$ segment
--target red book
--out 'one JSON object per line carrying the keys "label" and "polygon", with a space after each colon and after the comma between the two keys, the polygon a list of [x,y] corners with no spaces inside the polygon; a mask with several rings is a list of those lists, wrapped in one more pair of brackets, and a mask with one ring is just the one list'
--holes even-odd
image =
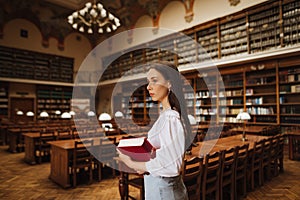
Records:
{"label": "red book", "polygon": [[121,152],[122,153],[131,157],[132,160],[144,162],[149,161],[150,159],[155,157],[155,149],[147,139],[148,138],[143,137],[139,137],[137,138],[130,138],[122,139],[119,141],[118,148]]}

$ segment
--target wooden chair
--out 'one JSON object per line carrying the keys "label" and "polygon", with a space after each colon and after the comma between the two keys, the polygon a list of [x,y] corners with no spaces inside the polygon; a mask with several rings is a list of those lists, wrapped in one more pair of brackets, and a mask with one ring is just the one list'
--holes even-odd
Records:
{"label": "wooden chair", "polygon": [[79,141],[73,141],[75,142],[75,146],[73,152],[73,156],[69,164],[72,177],[72,181],[74,189],[77,185],[77,176],[80,175],[88,175],[88,181],[89,185],[92,181],[93,177],[92,171],[93,161],[93,157],[89,151],[90,148],[93,148],[93,140],[83,140]]}
{"label": "wooden chair", "polygon": [[116,138],[112,138],[114,139],[107,141],[109,140],[100,139],[100,144],[98,149],[99,151],[97,155],[94,159],[94,169],[97,173],[97,180],[100,181],[103,179],[103,169],[106,167],[104,166],[109,166],[112,170],[112,174],[114,178],[116,174],[116,166],[117,168],[116,161],[113,159],[116,155],[116,145],[115,147],[116,142]]}
{"label": "wooden chair", "polygon": [[[220,195],[221,199],[224,199],[223,197],[225,193],[225,191],[229,191],[230,192],[229,195],[231,200],[234,200],[235,196],[235,176],[236,164],[238,149],[238,147],[234,147],[236,148],[231,148],[227,150],[224,150],[224,154],[223,159],[221,171],[220,182]],[[229,189],[223,190],[223,188],[226,189],[224,188],[229,187]],[[228,198],[224,198],[226,199],[228,199]]]}
{"label": "wooden chair", "polygon": [[283,163],[284,155],[284,141],[285,139],[283,134],[278,134],[280,135],[277,135],[278,140],[278,144],[277,159],[279,170],[279,172],[282,172],[280,173],[284,172],[284,167]]}
{"label": "wooden chair", "polygon": [[257,176],[258,180],[258,184],[259,186],[262,185],[262,159],[263,151],[265,140],[261,140],[259,141],[254,143],[254,147],[252,152],[251,153],[251,157],[249,165],[248,177],[250,184],[250,189],[253,190],[254,190],[255,186],[255,179]]}
{"label": "wooden chair", "polygon": [[277,160],[277,156],[279,149],[279,138],[275,136],[271,138],[271,142],[270,157],[270,178],[272,178],[278,176],[279,172],[279,164]]}
{"label": "wooden chair", "polygon": [[222,160],[224,155],[224,151],[217,151],[219,152],[210,153],[205,156],[204,166],[202,184],[201,188],[202,187],[201,191],[202,195],[202,200],[206,200],[207,195],[215,194],[215,199],[219,200],[220,199],[219,186],[221,171],[222,164]]}
{"label": "wooden chair", "polygon": [[[241,192],[242,197],[245,197],[247,192],[247,174],[248,158],[249,153],[248,148],[249,150],[249,145],[248,143],[239,147],[238,150],[237,157],[235,175],[235,194],[236,198],[234,199],[239,199],[239,195],[238,191],[242,191]],[[241,190],[240,190],[238,186],[241,186]]]}
{"label": "wooden chair", "polygon": [[[144,196],[144,179],[143,175],[135,174],[128,174],[128,177],[127,182],[128,186],[131,186],[136,188],[139,189],[140,194],[139,199],[141,200],[145,199]],[[129,194],[129,190],[128,192],[128,196],[127,198],[135,199],[134,197]]]}
{"label": "wooden chair", "polygon": [[184,183],[187,189],[189,200],[200,200],[201,190],[201,186],[203,170],[203,158],[195,157],[194,157],[190,159],[185,159],[183,163],[182,171],[182,175]]}
{"label": "wooden chair", "polygon": [[51,145],[47,142],[56,140],[55,134],[54,130],[41,130],[40,133],[37,145],[36,144],[37,154],[38,163],[42,163],[43,159],[45,161],[50,161],[50,159]]}
{"label": "wooden chair", "polygon": [[70,129],[69,129],[63,128],[65,129],[58,129],[57,132],[56,140],[68,140],[73,138],[72,131],[71,133]]}
{"label": "wooden chair", "polygon": [[266,138],[263,148],[262,160],[261,165],[262,165],[261,168],[262,168],[261,171],[262,183],[261,184],[263,185],[265,181],[266,180],[270,180],[271,168],[270,169],[271,159],[271,151],[272,139],[271,137],[267,139]]}

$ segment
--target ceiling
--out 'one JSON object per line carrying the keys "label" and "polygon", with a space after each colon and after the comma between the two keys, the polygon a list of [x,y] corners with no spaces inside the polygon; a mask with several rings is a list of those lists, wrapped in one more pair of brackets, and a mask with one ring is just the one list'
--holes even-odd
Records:
{"label": "ceiling", "polygon": [[[41,31],[44,38],[55,37],[59,40],[63,40],[65,36],[74,31],[67,22],[67,16],[76,10],[80,9],[90,0],[17,0],[0,0],[0,31],[7,22],[15,18],[24,18],[29,20],[37,26]],[[142,15],[150,15],[154,21],[155,20],[164,7],[171,1],[177,1],[175,0],[97,0],[97,2],[101,2],[106,9],[120,19],[121,23],[121,27],[116,32],[132,28],[136,22]],[[111,35],[92,35],[86,34],[87,37],[93,42],[100,37],[108,38]]]}

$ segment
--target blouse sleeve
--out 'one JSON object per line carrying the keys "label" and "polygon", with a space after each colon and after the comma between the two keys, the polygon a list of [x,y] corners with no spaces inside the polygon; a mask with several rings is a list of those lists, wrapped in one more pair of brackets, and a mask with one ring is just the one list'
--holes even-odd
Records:
{"label": "blouse sleeve", "polygon": [[183,155],[184,155],[185,140],[184,135],[183,127],[178,115],[174,115],[174,111],[167,114],[163,117],[158,120],[160,120],[158,124],[160,132],[159,131],[160,147],[156,152],[156,158],[152,159],[146,163],[146,167],[148,172],[150,172],[153,176],[157,176],[170,177],[179,175],[181,167]]}

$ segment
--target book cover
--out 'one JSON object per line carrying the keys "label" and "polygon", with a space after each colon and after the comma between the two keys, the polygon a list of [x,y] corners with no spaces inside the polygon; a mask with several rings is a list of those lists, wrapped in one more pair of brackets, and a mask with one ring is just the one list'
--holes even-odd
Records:
{"label": "book cover", "polygon": [[152,158],[155,158],[155,149],[147,139],[146,137],[139,137],[135,138],[130,138],[122,139],[119,141],[118,148],[121,152],[122,153],[131,157],[132,160],[144,162],[148,161]]}

